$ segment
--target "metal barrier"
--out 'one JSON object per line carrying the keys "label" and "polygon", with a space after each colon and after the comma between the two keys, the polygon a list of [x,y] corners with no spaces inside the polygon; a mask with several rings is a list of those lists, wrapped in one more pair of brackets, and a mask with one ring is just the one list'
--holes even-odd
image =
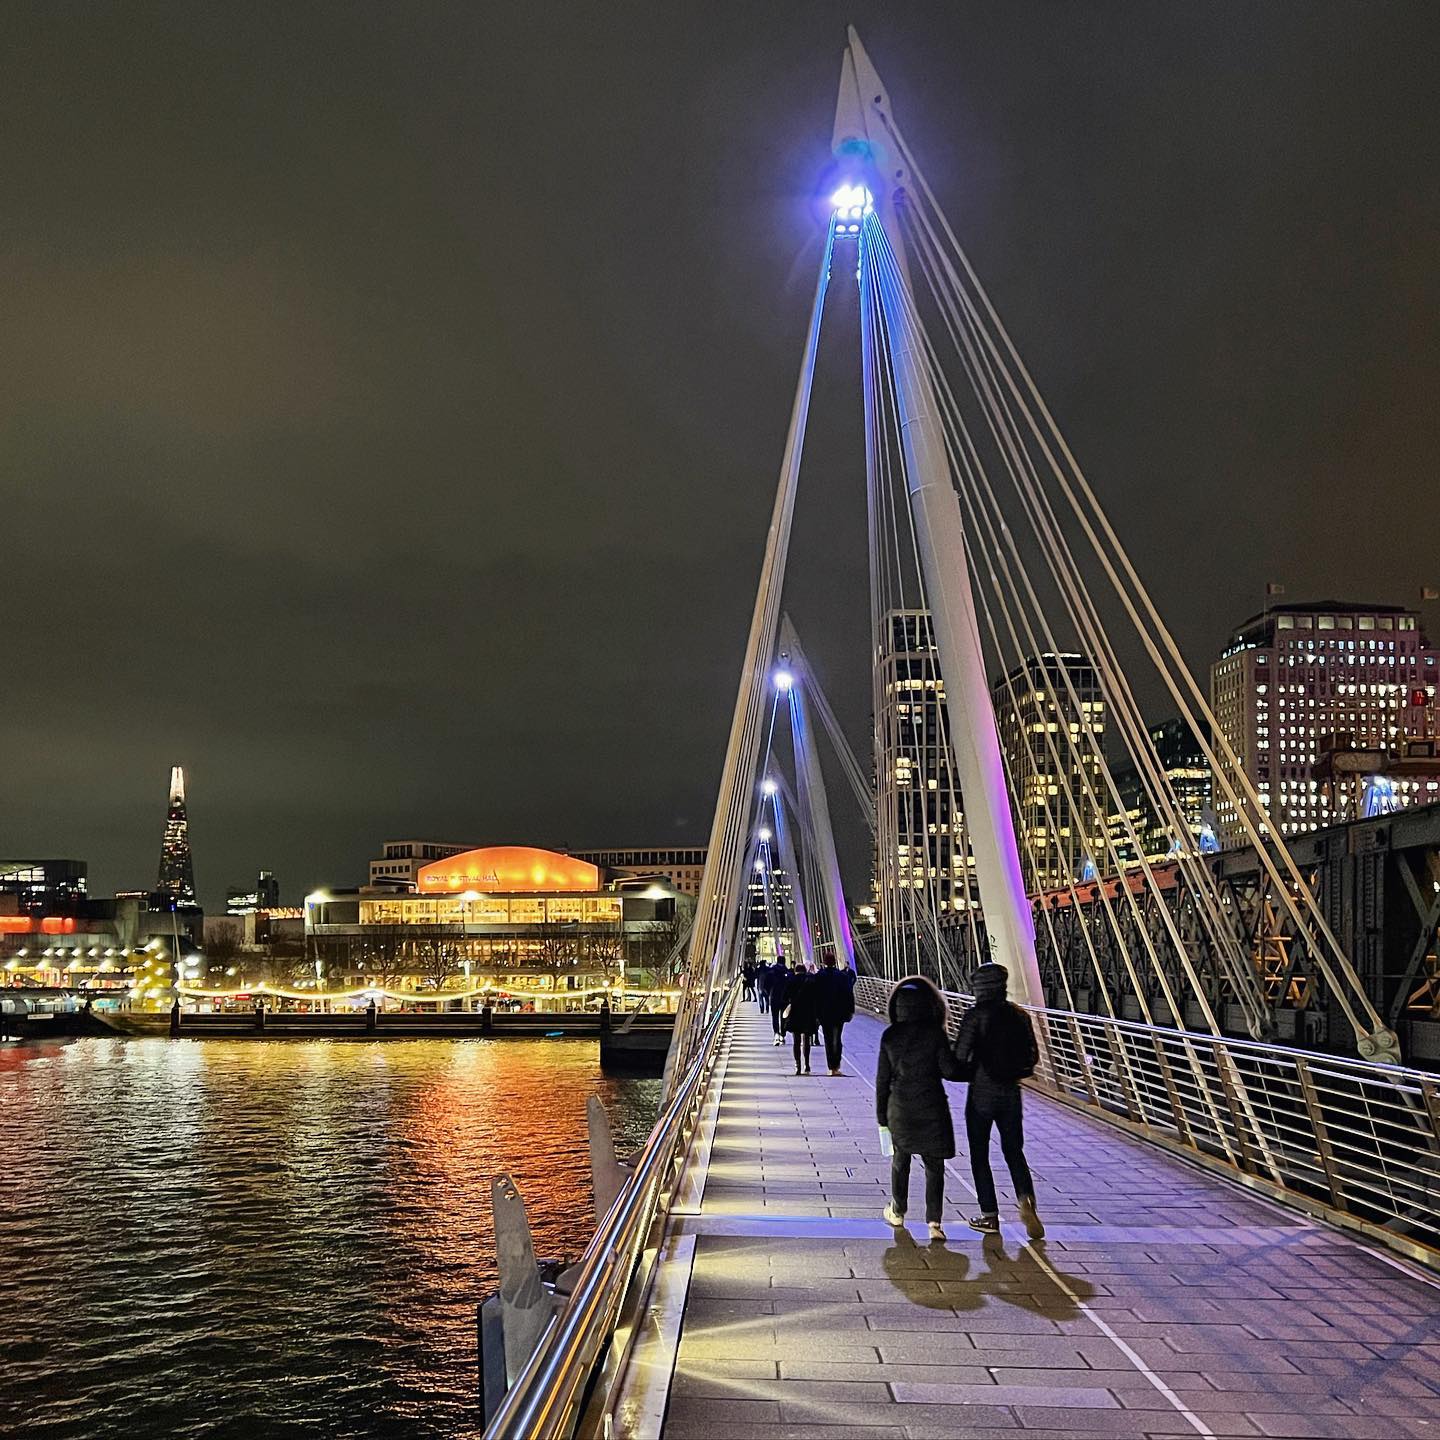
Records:
{"label": "metal barrier", "polygon": [[572,1435],[588,1406],[603,1417],[593,1429],[604,1432],[609,1395],[621,1375],[658,1254],[659,1232],[672,1199],[719,1051],[719,1041],[736,993],[733,988],[706,1025],[692,1061],[634,1163],[634,1170],[599,1225],[576,1268],[569,1299],[542,1333],[529,1362],[517,1376],[484,1433],[486,1440],[541,1440]]}
{"label": "metal barrier", "polygon": [[[1151,1141],[1220,1168],[1255,1189],[1373,1237],[1431,1267],[1440,1268],[1440,1078],[1417,1070],[1047,1008],[1025,1007],[1035,1023],[1042,1059],[1031,1084],[1058,1099],[1102,1115]],[[874,976],[857,979],[856,1004],[883,1015],[893,984]],[[973,998],[947,991],[953,1028]]]}

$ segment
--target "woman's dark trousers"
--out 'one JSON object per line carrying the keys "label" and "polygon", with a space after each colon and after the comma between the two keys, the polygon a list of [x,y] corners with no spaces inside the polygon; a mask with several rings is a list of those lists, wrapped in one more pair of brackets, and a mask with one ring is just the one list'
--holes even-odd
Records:
{"label": "woman's dark trousers", "polygon": [[[793,1048],[797,1073],[802,1067],[808,1071],[810,1064],[810,1056],[813,1037],[807,1033],[795,1032],[793,1036]],[[803,1047],[803,1062],[802,1059],[802,1045]]]}
{"label": "woman's dark trousers", "polygon": [[821,1027],[823,1033],[827,1065],[829,1070],[837,1070],[841,1069],[842,1051],[842,1035],[844,1022],[831,1023],[825,1022]]}
{"label": "woman's dark trousers", "polygon": [[998,1204],[989,1155],[991,1125],[999,1130],[1002,1153],[1008,1167],[1016,1199],[1034,1196],[1034,1183],[1023,1151],[1023,1126],[1022,1095],[1019,1086],[994,1087],[977,1094],[973,1083],[967,1098],[965,1114],[966,1130],[975,1190],[980,1214],[998,1214]]}
{"label": "woman's dark trousers", "polygon": [[[924,1156],[926,1217],[928,1223],[939,1223],[942,1218],[945,1178],[945,1161],[943,1157]],[[893,1206],[903,1216],[907,1211],[910,1174],[912,1155],[897,1149],[892,1156],[891,1176]]]}

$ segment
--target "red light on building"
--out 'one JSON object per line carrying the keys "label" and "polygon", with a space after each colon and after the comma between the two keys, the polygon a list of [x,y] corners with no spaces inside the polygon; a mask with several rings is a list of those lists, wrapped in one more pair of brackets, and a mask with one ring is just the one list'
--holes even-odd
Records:
{"label": "red light on building", "polygon": [[32,922],[30,916],[0,916],[0,935],[17,934],[27,934],[31,932]]}
{"label": "red light on building", "polygon": [[1429,695],[1426,689],[1422,688],[1413,688],[1410,693],[1409,703],[1412,707],[1421,708],[1425,707],[1429,702]]}
{"label": "red light on building", "polygon": [[48,935],[66,935],[73,934],[76,930],[76,920],[72,917],[58,917],[49,916],[41,918],[39,924],[41,933]]}

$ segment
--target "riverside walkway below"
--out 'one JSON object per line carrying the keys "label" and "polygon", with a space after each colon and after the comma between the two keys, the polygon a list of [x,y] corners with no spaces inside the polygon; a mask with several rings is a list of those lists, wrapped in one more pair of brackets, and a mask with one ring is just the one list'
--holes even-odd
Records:
{"label": "riverside walkway below", "polygon": [[795,1077],[789,1047],[774,1048],[768,1020],[746,1001],[737,1008],[712,1085],[708,1130],[668,1229],[653,1325],[635,1352],[621,1432],[640,1440],[751,1436],[764,1440],[943,1440],[1024,1435],[1354,1437],[1440,1437],[1440,1284],[1420,1270],[1045,1098],[1027,1095],[1027,1143],[1048,1238],[1031,1244],[1015,1220],[997,1144],[994,1159],[1006,1221],[1002,1237],[982,1237],[964,1224],[974,1208],[961,1122],[964,1086],[950,1087],[962,1153],[949,1165],[944,1244],[929,1243],[923,1221],[923,1171],[915,1165],[907,1235],[881,1221],[890,1164],[878,1151],[873,1084],[880,1021],[862,1014],[847,1028],[844,1075],[829,1078],[818,1050],[812,1076]]}

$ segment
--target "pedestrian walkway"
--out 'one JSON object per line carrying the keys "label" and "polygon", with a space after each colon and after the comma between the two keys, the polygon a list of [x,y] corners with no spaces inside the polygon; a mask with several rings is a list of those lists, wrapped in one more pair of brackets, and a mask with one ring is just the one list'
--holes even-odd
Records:
{"label": "pedestrian walkway", "polygon": [[789,1047],[774,1048],[768,1020],[748,1001],[738,1007],[717,1076],[710,1154],[671,1220],[666,1248],[688,1262],[688,1286],[668,1278],[679,1334],[665,1361],[664,1440],[754,1436],[761,1440],[945,1440],[1023,1435],[1354,1437],[1440,1437],[1440,1286],[1417,1270],[1056,1103],[1027,1095],[1027,1142],[1048,1239],[1031,1245],[1015,1219],[997,1146],[994,1158],[1006,1220],[1003,1236],[982,1238],[963,1224],[974,1208],[960,1118],[964,1086],[950,1087],[963,1154],[950,1164],[943,1246],[925,1238],[920,1166],[912,1180],[909,1235],[895,1233],[880,1220],[890,1169],[877,1144],[873,1083],[880,1022],[862,1014],[847,1028],[844,1076],[795,1077]]}

